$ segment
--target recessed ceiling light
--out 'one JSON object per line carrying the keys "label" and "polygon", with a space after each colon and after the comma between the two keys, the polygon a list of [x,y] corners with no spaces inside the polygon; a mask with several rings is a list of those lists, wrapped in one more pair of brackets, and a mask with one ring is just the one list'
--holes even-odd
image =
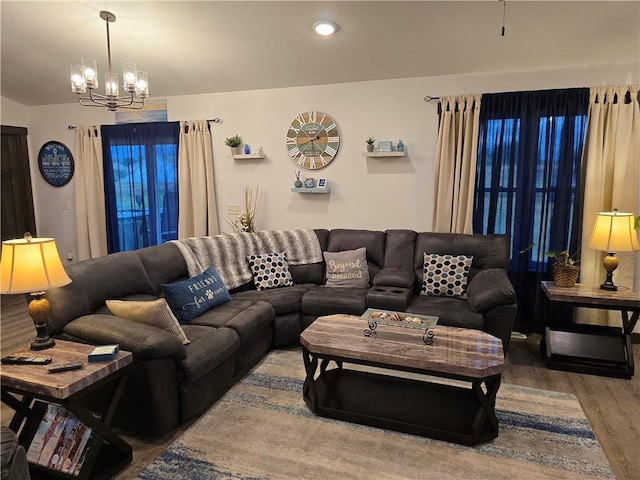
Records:
{"label": "recessed ceiling light", "polygon": [[313,28],[316,33],[320,35],[325,36],[332,35],[337,30],[337,26],[335,23],[327,21],[319,21],[313,24]]}

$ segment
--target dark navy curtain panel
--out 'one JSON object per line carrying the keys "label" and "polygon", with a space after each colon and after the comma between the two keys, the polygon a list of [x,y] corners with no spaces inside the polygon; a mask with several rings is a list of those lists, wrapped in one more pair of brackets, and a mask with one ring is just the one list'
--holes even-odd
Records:
{"label": "dark navy curtain panel", "polygon": [[518,315],[515,329],[529,333],[543,331],[540,282],[551,278],[549,258],[544,254],[549,250],[569,250],[573,255],[580,244],[581,205],[581,158],[585,137],[589,98],[589,88],[486,94],[482,95],[473,224],[474,233],[508,235],[511,240],[511,258],[509,275],[516,290],[518,301]]}
{"label": "dark navy curtain panel", "polygon": [[179,132],[179,122],[160,122],[101,126],[103,153],[108,253],[135,249],[160,244],[165,241],[177,238],[178,198],[177,181],[177,163]]}

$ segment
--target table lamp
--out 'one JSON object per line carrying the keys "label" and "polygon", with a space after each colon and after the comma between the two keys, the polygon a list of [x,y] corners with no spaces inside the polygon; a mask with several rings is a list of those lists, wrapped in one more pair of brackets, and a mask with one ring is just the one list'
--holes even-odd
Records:
{"label": "table lamp", "polygon": [[71,282],[65,271],[61,262],[54,238],[32,238],[28,232],[23,239],[8,240],[2,242],[2,255],[0,261],[0,293],[9,294],[30,293],[33,298],[29,303],[28,311],[35,325],[37,336],[30,346],[32,350],[41,350],[49,348],[55,345],[54,340],[48,336],[49,311],[50,307],[48,300],[43,297],[46,290],[65,285]]}
{"label": "table lamp", "polygon": [[613,272],[618,266],[618,259],[615,255],[616,252],[639,251],[640,247],[634,227],[634,217],[632,213],[622,213],[615,209],[611,212],[600,212],[597,216],[591,238],[589,243],[589,247],[598,250],[608,252],[602,262],[607,273],[605,282],[599,287],[604,290],[616,291],[617,287],[613,282]]}

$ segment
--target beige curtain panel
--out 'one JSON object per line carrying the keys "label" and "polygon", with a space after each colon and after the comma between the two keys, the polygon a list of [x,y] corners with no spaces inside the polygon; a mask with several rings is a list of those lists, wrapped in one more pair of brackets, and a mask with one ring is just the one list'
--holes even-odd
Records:
{"label": "beige curtain panel", "polygon": [[[604,253],[588,248],[589,242],[597,214],[601,211],[611,211],[615,208],[622,212],[630,212],[640,216],[639,194],[640,108],[638,97],[640,85],[591,87],[587,131],[582,161],[585,176],[580,283],[599,285],[604,281],[605,273],[602,263]],[[617,253],[619,260],[619,266],[614,273],[614,284],[633,288],[634,270],[634,253]],[[590,322],[597,318],[597,323],[604,323],[604,315],[589,311]],[[611,320],[620,325],[619,313]],[[585,317],[586,312],[581,312],[579,315],[581,322]]]}
{"label": "beige curtain panel", "polygon": [[442,111],[440,118],[436,151],[435,192],[433,220],[433,228],[434,232],[472,233],[474,190],[478,142],[481,95],[448,96],[440,98]]}
{"label": "beige curtain panel", "polygon": [[84,260],[103,256],[108,253],[107,242],[103,162],[101,133],[99,126],[83,127],[78,126],[76,133],[75,185],[76,222],[78,245],[77,260]]}
{"label": "beige curtain panel", "polygon": [[178,183],[179,199],[178,238],[185,238],[195,236],[211,236],[219,233],[214,186],[213,159],[210,134],[207,120],[180,121],[180,131],[178,155]]}

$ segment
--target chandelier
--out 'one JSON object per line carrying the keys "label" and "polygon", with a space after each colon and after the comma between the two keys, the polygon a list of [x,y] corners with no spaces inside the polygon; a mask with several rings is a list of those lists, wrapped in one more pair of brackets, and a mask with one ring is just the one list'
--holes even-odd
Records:
{"label": "chandelier", "polygon": [[108,67],[108,71],[105,75],[105,96],[95,92],[99,85],[97,71],[97,61],[92,58],[81,58],[81,65],[70,66],[72,92],[77,94],[79,103],[84,106],[105,107],[110,111],[116,111],[120,108],[127,109],[140,109],[144,107],[144,99],[149,96],[148,81],[147,73],[143,71],[137,71],[135,63],[123,63],[123,89],[128,94],[120,96],[118,74],[112,72],[109,23],[115,22],[116,17],[113,13],[106,11],[101,11],[99,17],[106,21]]}

